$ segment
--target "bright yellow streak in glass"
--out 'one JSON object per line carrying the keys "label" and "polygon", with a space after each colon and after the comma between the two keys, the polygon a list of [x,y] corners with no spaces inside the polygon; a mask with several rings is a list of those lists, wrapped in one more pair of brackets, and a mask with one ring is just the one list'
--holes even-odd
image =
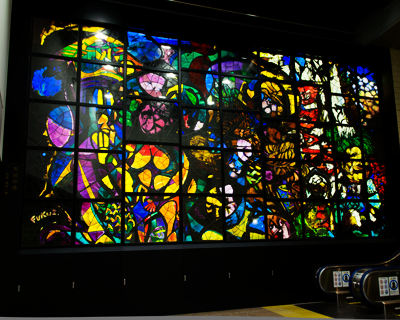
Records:
{"label": "bright yellow streak in glass", "polygon": [[240,238],[241,238],[243,234],[246,230],[246,228],[248,220],[248,216],[250,215],[250,211],[246,210],[245,209],[245,213],[244,217],[239,224],[233,227],[232,229],[228,230],[227,231]]}
{"label": "bright yellow streak in glass", "polygon": [[167,154],[166,154],[159,151],[154,155],[154,163],[157,169],[163,170],[166,169],[169,165],[170,164],[170,160]]}
{"label": "bright yellow streak in glass", "polygon": [[252,240],[265,239],[265,235],[257,234],[259,233],[254,233],[250,232],[250,239]]}
{"label": "bright yellow streak in glass", "polygon": [[108,175],[102,178],[103,183],[108,187],[108,188],[113,189],[113,186]]}
{"label": "bright yellow streak in glass", "polygon": [[159,175],[154,178],[154,187],[156,190],[160,190],[162,188],[166,185],[167,185],[171,178],[166,176]]}
{"label": "bright yellow streak in glass", "polygon": [[43,45],[44,42],[47,36],[48,36],[54,32],[62,30],[64,30],[65,28],[76,27],[71,29],[78,32],[78,29],[77,24],[70,24],[64,27],[56,27],[53,23],[50,27],[50,30],[46,32],[47,31],[43,30],[40,36],[41,41],[41,45]]}
{"label": "bright yellow streak in glass", "polygon": [[69,174],[71,171],[71,165],[72,161],[70,161],[61,174],[55,184],[56,185],[61,181],[63,180],[65,176]]}
{"label": "bright yellow streak in glass", "polygon": [[150,161],[151,157],[150,155],[142,155],[140,152],[136,154],[135,157],[134,161],[131,167],[135,169],[139,169],[145,166]]}
{"label": "bright yellow streak in glass", "polygon": [[102,230],[104,230],[96,218],[92,210],[92,206],[83,214],[83,218],[85,222],[88,226],[88,232],[104,231]]}
{"label": "bright yellow streak in glass", "polygon": [[182,177],[182,184],[184,184],[186,180],[188,174],[189,168],[189,162],[185,153],[183,151],[183,160]]}
{"label": "bright yellow streak in glass", "polygon": [[223,236],[220,234],[214,231],[208,230],[210,231],[206,231],[202,236],[202,240],[223,240]]}
{"label": "bright yellow streak in glass", "polygon": [[193,178],[188,188],[188,193],[196,193],[197,187],[197,185],[194,179]]}
{"label": "bright yellow streak in glass", "polygon": [[175,176],[172,178],[174,182],[175,183],[171,185],[166,188],[164,192],[167,193],[174,193],[178,191],[179,189],[179,172],[177,172]]}
{"label": "bright yellow streak in glass", "polygon": [[98,159],[100,164],[105,164],[106,162],[107,153],[98,153]]}
{"label": "bright yellow streak in glass", "polygon": [[[167,223],[167,236],[169,236],[172,232],[174,223],[177,216],[177,206],[175,201],[169,201],[159,209],[160,212],[164,217]],[[169,238],[169,241],[176,241],[176,237],[172,238],[172,236],[170,240]]]}
{"label": "bright yellow streak in glass", "polygon": [[110,244],[114,243],[107,235],[103,234],[96,242],[96,244],[101,243],[105,244],[110,243]]}
{"label": "bright yellow streak in glass", "polygon": [[152,176],[152,174],[150,170],[146,169],[138,175],[138,176],[140,180],[145,186],[150,187]]}
{"label": "bright yellow streak in glass", "polygon": [[97,96],[97,100],[98,104],[103,104],[103,93],[101,89],[98,89]]}

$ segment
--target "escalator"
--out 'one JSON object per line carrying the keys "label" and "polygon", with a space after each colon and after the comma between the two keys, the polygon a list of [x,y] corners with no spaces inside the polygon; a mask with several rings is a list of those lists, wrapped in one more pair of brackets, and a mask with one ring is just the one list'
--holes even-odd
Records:
{"label": "escalator", "polygon": [[315,277],[317,284],[324,293],[331,295],[337,295],[338,301],[348,299],[350,300],[355,299],[373,306],[384,304],[385,312],[400,313],[400,299],[399,288],[400,266],[400,251],[398,251],[389,258],[381,262],[369,263],[345,264],[327,265],[318,269]]}
{"label": "escalator", "polygon": [[320,268],[317,270],[315,277],[317,284],[324,293],[331,295],[350,295],[351,293],[350,289],[351,277],[353,273],[357,270],[361,268],[375,268],[379,267],[382,268],[392,266],[400,266],[400,251],[398,251],[389,258],[381,262],[367,263],[343,264],[337,264],[327,265]]}

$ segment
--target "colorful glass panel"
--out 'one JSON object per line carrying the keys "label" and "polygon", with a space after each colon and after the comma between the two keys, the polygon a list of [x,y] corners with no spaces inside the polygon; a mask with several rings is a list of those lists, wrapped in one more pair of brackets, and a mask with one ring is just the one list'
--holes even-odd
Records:
{"label": "colorful glass panel", "polygon": [[321,84],[326,81],[327,81],[327,77],[325,67],[322,60],[309,58],[299,57],[294,58],[295,66],[295,72],[296,80],[301,81],[311,81],[316,84]]}
{"label": "colorful glass panel", "polygon": [[[372,69],[298,53],[291,55],[267,48],[254,51],[251,47],[221,48],[214,45],[178,39],[168,34],[151,35],[145,31],[110,30],[86,21],[84,27],[70,22],[34,19],[33,32],[27,149],[23,246],[121,244],[123,236],[126,243],[222,241],[295,239],[317,237],[347,237],[386,236],[388,222],[384,211],[387,192],[384,134],[377,83],[380,79]],[[46,204],[37,202],[37,198],[48,198]],[[78,45],[78,32],[83,38]],[[80,89],[78,102],[76,88]],[[74,204],[65,204],[63,198]]]}
{"label": "colorful glass panel", "polygon": [[300,123],[300,153],[301,159],[306,160],[314,160],[333,161],[333,156],[331,130],[330,128],[310,123]]}
{"label": "colorful glass panel", "polygon": [[75,65],[74,67],[75,62],[58,59],[53,59],[38,57],[32,57],[31,74],[30,97],[42,99],[62,101],[76,101],[76,78],[77,80]]}
{"label": "colorful glass panel", "polygon": [[200,43],[192,41],[182,40],[181,45],[181,52],[182,50],[181,59],[181,64],[182,68],[186,68],[218,72],[219,62],[218,50],[216,46],[211,44]]}
{"label": "colorful glass panel", "polygon": [[219,107],[220,103],[219,94],[219,79],[218,75],[209,73],[187,72],[182,72],[182,103],[186,105],[201,106]]}
{"label": "colorful glass panel", "polygon": [[339,197],[342,199],[351,200],[355,200],[359,199],[364,198],[364,191],[365,187],[364,184],[365,182],[364,169],[361,161],[348,161],[346,162],[338,162],[336,166],[337,172],[337,177]]}
{"label": "colorful glass panel", "polygon": [[123,63],[124,55],[124,33],[112,30],[96,27],[84,26],[82,34],[82,59],[94,60],[98,61],[111,62]]}
{"label": "colorful glass panel", "polygon": [[[221,154],[220,150],[187,149],[183,150],[183,174],[187,174],[186,182],[182,181],[183,192],[192,193],[201,193],[214,194],[222,192],[221,183]],[[225,186],[225,190],[229,190],[231,186]]]}
{"label": "colorful glass panel", "polygon": [[259,105],[258,101],[259,93],[259,89],[257,84],[258,80],[254,79],[242,78],[231,76],[222,76],[222,96],[223,104],[225,108],[243,109],[257,110]]}
{"label": "colorful glass panel", "polygon": [[121,243],[121,203],[115,202],[106,203],[104,202],[83,202],[77,211],[76,220],[76,234],[75,245],[115,244]]}
{"label": "colorful glass panel", "polygon": [[372,237],[384,237],[389,235],[389,225],[390,221],[385,202],[369,202],[369,214],[371,229],[371,233]]}
{"label": "colorful glass panel", "polygon": [[170,70],[178,70],[178,40],[173,38],[157,36],[153,36],[139,32],[129,31],[127,33],[128,44],[127,51],[129,63],[137,65]]}
{"label": "colorful glass panel", "polygon": [[189,196],[187,197],[183,197],[183,241],[186,242],[215,241],[223,241],[223,217],[222,198],[217,196],[201,197]]}
{"label": "colorful glass panel", "polygon": [[54,198],[72,198],[73,194],[73,171],[74,167],[73,162],[73,153],[51,150],[28,150],[27,153],[25,189],[25,197],[31,197],[35,198],[39,197]]}
{"label": "colorful glass panel", "polygon": [[368,159],[375,160],[381,160],[385,158],[384,149],[384,143],[383,134],[382,130],[378,129],[370,129],[362,128],[363,147],[364,157]]}
{"label": "colorful glass panel", "polygon": [[290,65],[291,63],[291,57],[286,55],[278,54],[274,54],[266,52],[260,52],[260,72],[261,76],[274,79],[284,80],[288,80],[292,78]]}
{"label": "colorful glass panel", "polygon": [[[243,50],[237,50],[221,49],[221,72],[224,73],[251,76],[256,76],[258,73],[257,62],[258,58],[258,54],[256,51],[252,52]],[[214,64],[211,68],[212,71],[217,71]]]}
{"label": "colorful glass panel", "polygon": [[274,202],[266,201],[266,214],[267,212],[266,221],[266,227],[268,234],[268,239],[271,240],[299,239],[303,238],[303,230],[301,208],[301,203],[299,202],[288,201],[282,202]]}
{"label": "colorful glass panel", "polygon": [[148,98],[173,99],[178,99],[179,92],[178,83],[178,74],[170,72],[168,73],[163,72],[153,71],[138,69],[133,69],[129,68],[127,73],[128,77],[127,82],[127,94],[131,96],[133,95],[136,96],[142,95]]}
{"label": "colorful glass panel", "polygon": [[270,159],[288,159],[286,160],[298,158],[297,151],[298,149],[296,123],[291,122],[266,121],[264,124],[264,136],[265,152],[265,156]]}
{"label": "colorful glass panel", "polygon": [[358,91],[358,95],[362,97],[371,98],[378,98],[378,89],[376,81],[376,75],[374,71],[370,68],[368,67],[357,66],[357,85],[356,87]]}
{"label": "colorful glass panel", "polygon": [[360,133],[358,127],[338,126],[334,128],[334,138],[336,146],[336,157],[346,159],[362,159],[362,150],[363,146],[362,145]]}
{"label": "colorful glass panel", "polygon": [[67,21],[55,20],[40,18],[34,18],[33,27],[33,42],[32,51],[36,52],[73,58],[77,58],[78,36],[78,24]]}
{"label": "colorful glass panel", "polygon": [[127,132],[126,137],[127,140],[144,142],[179,142],[179,108],[176,103],[158,101],[138,100],[128,100],[129,106],[126,115],[126,128]]}
{"label": "colorful glass panel", "polygon": [[322,88],[315,86],[303,86],[297,88],[299,92],[300,100],[299,121],[313,122],[318,121],[325,122],[329,122],[329,113],[326,104],[325,92]]}
{"label": "colorful glass panel", "polygon": [[225,218],[227,241],[248,240],[256,240],[265,239],[265,229],[264,202],[262,198],[242,197],[226,197]]}
{"label": "colorful glass panel", "polygon": [[30,103],[29,110],[28,133],[28,146],[46,146],[60,148],[73,148],[75,140],[75,106],[64,105],[60,104]]}
{"label": "colorful glass panel", "polygon": [[117,154],[101,152],[96,153],[92,152],[79,152],[78,165],[77,195],[81,198],[90,199],[102,198],[104,199],[115,198],[121,198],[122,164],[122,154]]}
{"label": "colorful glass panel", "polygon": [[143,243],[166,242],[177,242],[179,234],[179,221],[180,217],[179,204],[179,197],[147,195],[133,196],[134,195],[125,197],[125,243]]}
{"label": "colorful glass panel", "polygon": [[33,201],[31,202],[25,202],[23,207],[22,224],[22,233],[21,246],[24,247],[49,246],[69,246],[73,243],[72,226],[73,209],[71,204],[65,202],[45,201]]}
{"label": "colorful glass panel", "polygon": [[260,153],[241,151],[236,152],[225,152],[224,157],[225,163],[224,167],[225,175],[225,185],[229,188],[224,191],[230,194],[262,194],[262,179],[263,177],[262,172],[261,155]]}
{"label": "colorful glass panel", "polygon": [[93,107],[80,107],[80,114],[79,143],[79,148],[86,149],[101,150],[103,151],[122,150],[123,126],[122,120],[123,112],[122,110],[105,109]]}
{"label": "colorful glass panel", "polygon": [[330,63],[330,67],[329,71],[330,75],[330,87],[332,93],[345,94],[355,94],[355,81],[356,77],[354,68],[350,65],[337,63]]}
{"label": "colorful glass panel", "polygon": [[271,81],[263,81],[261,84],[261,107],[263,111],[263,117],[268,118],[292,118],[296,111],[295,95],[290,84],[279,83]]}
{"label": "colorful glass panel", "polygon": [[332,111],[335,123],[339,124],[348,125],[355,125],[359,124],[360,118],[359,111],[357,107],[357,104],[354,98],[350,96],[341,96],[331,95],[331,101]]}
{"label": "colorful glass panel", "polygon": [[254,149],[259,150],[261,148],[260,141],[260,132],[261,128],[260,119],[260,115],[256,114],[247,113],[225,112],[223,120],[223,127],[224,141],[225,147],[231,148],[242,149]]}
{"label": "colorful glass panel", "polygon": [[267,160],[265,167],[265,185],[267,194],[267,198],[285,199],[289,199],[300,198],[300,175],[297,163],[293,161],[283,161]]}
{"label": "colorful glass panel", "polygon": [[334,238],[337,236],[338,220],[338,215],[337,211],[336,204],[332,203],[318,202],[304,202],[304,212],[305,230],[305,234],[306,238],[325,237]]}
{"label": "colorful glass panel", "polygon": [[81,63],[81,94],[80,101],[84,103],[113,106],[122,106],[123,86],[123,68],[108,65],[85,63]]}
{"label": "colorful glass panel", "polygon": [[360,105],[361,121],[362,125],[367,126],[380,126],[381,124],[381,118],[380,111],[379,100],[372,99],[368,98],[364,98],[359,100]]}
{"label": "colorful glass panel", "polygon": [[[180,185],[179,164],[180,160],[179,152],[177,147],[154,145],[132,144],[126,144],[125,183],[125,192],[156,193],[174,193],[178,192]],[[189,166],[186,156],[184,156],[184,166],[182,176],[184,181],[186,179]]]}
{"label": "colorful glass panel", "polygon": [[335,168],[333,163],[323,162],[325,163],[306,163],[301,165],[302,180],[303,186],[303,197],[313,199],[329,199],[333,198],[336,192],[335,175]]}
{"label": "colorful glass panel", "polygon": [[369,218],[369,212],[367,204],[364,202],[346,202],[344,203],[340,203],[339,207],[341,235],[346,238],[351,237],[370,237]]}
{"label": "colorful glass panel", "polygon": [[184,145],[208,147],[216,147],[220,146],[220,111],[203,109],[183,108],[182,121],[182,144]]}
{"label": "colorful glass panel", "polygon": [[384,200],[387,186],[386,171],[386,167],[384,164],[376,162],[366,162],[365,165],[366,176],[367,192],[367,196],[369,200],[375,201]]}

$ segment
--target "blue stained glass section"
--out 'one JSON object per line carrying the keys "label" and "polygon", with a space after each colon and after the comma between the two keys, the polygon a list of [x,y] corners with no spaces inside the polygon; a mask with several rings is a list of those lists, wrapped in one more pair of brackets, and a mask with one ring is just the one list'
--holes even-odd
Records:
{"label": "blue stained glass section", "polygon": [[193,230],[194,230],[199,233],[200,233],[203,228],[203,226],[201,225],[190,216],[190,214],[188,214],[188,218],[191,226]]}
{"label": "blue stained glass section", "polygon": [[176,39],[167,38],[154,36],[153,37],[157,42],[161,44],[165,44],[178,45],[178,40]]}
{"label": "blue stained glass section", "polygon": [[162,53],[160,48],[150,40],[146,38],[144,34],[133,32],[128,32],[128,52],[139,60],[143,62],[149,62],[160,58]]}
{"label": "blue stained glass section", "polygon": [[305,59],[300,57],[297,57],[296,59],[298,63],[302,66],[306,65],[305,64]]}
{"label": "blue stained glass section", "polygon": [[63,172],[64,170],[71,160],[71,158],[66,156],[61,153],[57,156],[53,166],[53,171],[51,175],[51,182],[54,187],[58,179]]}
{"label": "blue stained glass section", "polygon": [[34,74],[32,81],[32,88],[41,96],[51,97],[61,91],[62,85],[62,80],[56,80],[56,76],[50,77],[43,76],[43,73],[47,70],[47,66],[43,68],[35,71]]}
{"label": "blue stained glass section", "polygon": [[[260,216],[255,219],[249,224],[249,227],[260,230],[261,231],[264,233],[265,232],[264,217],[265,216]],[[262,211],[261,208],[260,211]]]}
{"label": "blue stained glass section", "polygon": [[50,119],[56,123],[68,129],[72,130],[74,128],[73,127],[70,110],[69,107],[65,106],[61,106],[51,111],[49,114]]}
{"label": "blue stained glass section", "polygon": [[289,65],[290,61],[290,57],[288,56],[283,56],[284,65]]}
{"label": "blue stained glass section", "polygon": [[212,87],[214,80],[213,81],[213,76],[210,74],[206,74],[205,80],[206,84],[207,91],[210,91]]}

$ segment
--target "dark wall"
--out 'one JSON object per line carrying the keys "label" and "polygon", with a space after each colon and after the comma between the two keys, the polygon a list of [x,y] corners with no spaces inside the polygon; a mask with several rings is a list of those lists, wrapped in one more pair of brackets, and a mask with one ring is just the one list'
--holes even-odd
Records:
{"label": "dark wall", "polygon": [[[2,201],[1,212],[7,225],[3,224],[2,259],[2,316],[61,315],[65,316],[84,315],[143,315],[172,314],[207,310],[324,300],[314,282],[314,275],[318,267],[331,263],[344,263],[381,260],[398,250],[398,236],[392,231],[392,238],[385,239],[321,240],[309,241],[303,240],[269,243],[197,244],[101,248],[45,249],[19,250],[21,197]],[[261,43],[264,47],[316,54],[352,61],[365,62],[381,71],[386,135],[385,144],[388,178],[387,209],[392,212],[390,225],[395,232],[399,222],[395,202],[399,172],[398,167],[399,147],[389,49],[354,46],[352,36],[308,27],[300,27],[225,13],[190,8],[166,1],[151,2],[153,9],[98,1],[70,2],[62,4],[46,1],[24,2],[13,1],[4,148],[4,163],[23,163],[25,154],[26,118],[20,116],[26,114],[28,98],[30,31],[30,20],[33,15],[47,17],[84,19],[121,26],[142,27],[187,35],[191,37],[245,46]]]}

